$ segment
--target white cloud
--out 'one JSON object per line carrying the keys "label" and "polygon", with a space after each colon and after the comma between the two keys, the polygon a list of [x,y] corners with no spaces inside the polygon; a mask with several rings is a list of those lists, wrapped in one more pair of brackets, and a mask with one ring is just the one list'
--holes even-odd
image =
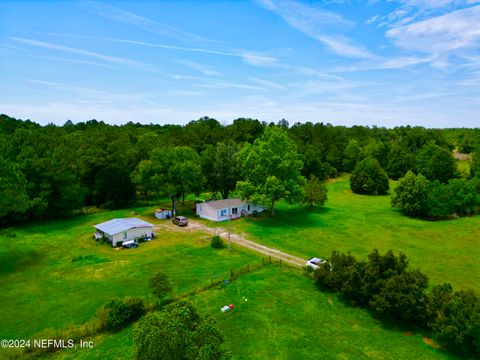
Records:
{"label": "white cloud", "polygon": [[42,41],[31,39],[15,37],[11,37],[10,39],[18,42],[36,47],[58,51],[63,52],[71,53],[88,57],[104,61],[111,64],[141,67],[148,67],[148,65],[140,62],[120,57],[113,56],[107,55],[92,51],[64,46]]}
{"label": "white cloud", "polygon": [[93,11],[98,15],[128,24],[142,29],[157,35],[166,36],[182,41],[190,42],[213,41],[202,36],[196,35],[166,24],[163,24],[145,17],[129,12],[113,6],[97,2],[91,3]]}
{"label": "white cloud", "polygon": [[213,68],[213,67],[195,62],[187,60],[177,60],[177,62],[185,66],[198,71],[204,75],[207,76],[211,76],[218,75],[218,71]]}
{"label": "white cloud", "polygon": [[354,43],[349,39],[338,33],[353,27],[354,23],[345,19],[339,15],[331,12],[321,10],[313,6],[294,1],[283,1],[259,0],[264,7],[278,15],[291,26],[318,41],[334,53],[341,56],[355,58],[364,58],[366,59],[375,57],[368,50]]}
{"label": "white cloud", "polygon": [[412,24],[391,29],[386,32],[386,36],[392,39],[397,46],[410,50],[428,53],[450,53],[458,50],[465,49],[477,48],[480,41],[480,6],[476,6],[470,8],[459,10],[440,16],[417,22]]}

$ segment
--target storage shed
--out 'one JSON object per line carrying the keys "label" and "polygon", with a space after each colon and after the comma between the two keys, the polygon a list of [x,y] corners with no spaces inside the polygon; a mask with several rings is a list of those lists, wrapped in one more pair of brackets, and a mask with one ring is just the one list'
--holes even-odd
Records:
{"label": "storage shed", "polygon": [[114,246],[120,245],[124,242],[152,236],[153,232],[153,227],[154,225],[137,218],[117,218],[94,226],[97,232],[94,234],[95,238],[105,238]]}
{"label": "storage shed", "polygon": [[156,218],[161,220],[166,219],[170,219],[172,216],[172,210],[170,210],[161,208],[156,210],[155,211],[155,216]]}

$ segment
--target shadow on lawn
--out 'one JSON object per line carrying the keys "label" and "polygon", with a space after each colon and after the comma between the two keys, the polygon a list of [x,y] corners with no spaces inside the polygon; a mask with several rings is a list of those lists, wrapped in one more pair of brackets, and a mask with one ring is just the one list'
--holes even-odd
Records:
{"label": "shadow on lawn", "polygon": [[6,275],[12,273],[18,272],[31,267],[41,262],[43,255],[36,251],[16,251],[14,252],[4,252],[0,253],[0,276]]}
{"label": "shadow on lawn", "polygon": [[331,208],[325,207],[312,209],[308,209],[303,207],[290,207],[288,208],[280,208],[275,210],[275,214],[273,217],[268,210],[265,211],[256,218],[252,217],[247,218],[249,223],[255,223],[256,226],[270,228],[273,226],[278,229],[279,228],[297,227],[306,228],[312,227],[319,228],[325,227],[328,225],[320,220],[322,216],[334,210]]}

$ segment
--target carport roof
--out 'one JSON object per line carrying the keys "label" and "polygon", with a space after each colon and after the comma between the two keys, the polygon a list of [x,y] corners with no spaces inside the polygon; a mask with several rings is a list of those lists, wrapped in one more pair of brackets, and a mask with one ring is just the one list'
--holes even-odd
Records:
{"label": "carport roof", "polygon": [[153,227],[154,225],[137,218],[116,218],[118,219],[113,219],[106,222],[94,225],[95,228],[109,235],[115,235],[121,232],[126,231],[133,228],[146,227]]}

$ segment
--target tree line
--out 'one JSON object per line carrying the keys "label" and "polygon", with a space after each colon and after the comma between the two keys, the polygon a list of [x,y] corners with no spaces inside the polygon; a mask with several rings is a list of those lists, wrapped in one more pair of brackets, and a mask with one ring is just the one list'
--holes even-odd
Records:
{"label": "tree line", "polygon": [[315,282],[322,289],[339,292],[343,299],[357,306],[368,308],[381,318],[400,321],[431,332],[433,337],[450,349],[461,354],[473,354],[480,355],[480,298],[473,290],[454,291],[451,285],[447,283],[435,286],[427,293],[428,277],[419,270],[409,270],[406,254],[395,256],[391,250],[383,255],[376,250],[368,255],[367,261],[358,261],[351,253],[345,254],[333,250],[330,263],[323,265],[315,271]]}
{"label": "tree line", "polygon": [[296,123],[291,126],[285,119],[275,123],[266,123],[255,119],[239,118],[228,126],[206,116],[182,126],[130,123],[121,126],[111,125],[95,120],[75,124],[68,120],[62,127],[51,124],[44,126],[0,114],[0,224],[6,225],[17,222],[64,217],[80,212],[83,207],[119,208],[128,206],[133,200],[148,200],[173,194],[181,199],[190,194],[197,194],[207,191],[226,199],[235,189],[245,197],[269,207],[274,211],[276,203],[281,199],[296,203],[303,202],[310,206],[323,203],[327,197],[321,181],[336,176],[342,172],[353,172],[360,179],[369,179],[363,173],[370,173],[379,179],[380,186],[360,183],[356,191],[363,193],[383,193],[389,190],[384,178],[399,179],[411,171],[443,184],[462,176],[457,170],[452,150],[472,152],[471,171],[464,178],[480,176],[480,129],[429,129],[408,126],[391,129],[359,126],[347,127],[321,123]]}

